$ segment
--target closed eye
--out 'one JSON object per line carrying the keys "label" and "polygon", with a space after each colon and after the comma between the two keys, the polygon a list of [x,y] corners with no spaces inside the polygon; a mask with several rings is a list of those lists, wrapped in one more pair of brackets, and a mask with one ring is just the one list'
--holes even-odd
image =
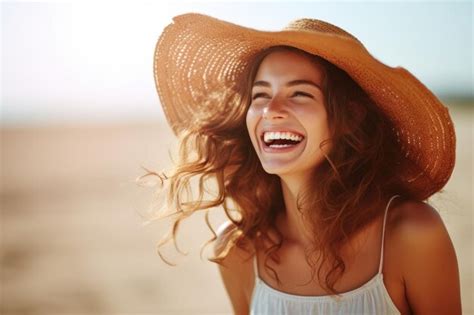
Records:
{"label": "closed eye", "polygon": [[292,95],[295,96],[299,95],[302,96],[307,97],[314,98],[313,95],[303,92],[299,91],[297,91]]}
{"label": "closed eye", "polygon": [[[299,91],[297,91],[291,96],[300,96],[314,98],[311,94]],[[252,100],[256,100],[255,99],[266,95],[267,96],[269,95],[265,93],[256,93],[252,98]]]}
{"label": "closed eye", "polygon": [[254,100],[259,97],[266,95],[269,95],[265,93],[256,93],[252,98],[252,100]]}

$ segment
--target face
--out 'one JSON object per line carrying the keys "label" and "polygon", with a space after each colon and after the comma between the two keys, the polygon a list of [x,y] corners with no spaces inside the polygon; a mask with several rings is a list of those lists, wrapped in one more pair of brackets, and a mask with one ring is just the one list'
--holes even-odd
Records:
{"label": "face", "polygon": [[[313,169],[323,161],[324,157],[319,146],[322,141],[329,138],[329,131],[322,85],[324,74],[323,69],[306,57],[290,51],[275,51],[266,56],[259,67],[254,81],[251,95],[252,101],[247,113],[246,120],[247,127],[251,140],[264,169],[267,173],[276,174],[280,176],[297,174],[301,175],[308,174],[308,170]],[[265,143],[264,138],[281,138],[282,134],[284,138],[290,138],[290,140],[303,140],[299,142],[291,142],[287,139],[273,140],[270,146]],[[330,146],[326,145],[322,148],[328,154]]]}

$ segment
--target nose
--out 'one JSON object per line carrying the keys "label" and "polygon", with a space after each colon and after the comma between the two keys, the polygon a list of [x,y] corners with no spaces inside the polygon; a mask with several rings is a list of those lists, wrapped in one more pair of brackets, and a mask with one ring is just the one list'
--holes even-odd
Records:
{"label": "nose", "polygon": [[263,109],[262,117],[265,119],[268,119],[283,118],[287,117],[287,112],[284,105],[284,102],[275,97],[269,102],[266,105]]}

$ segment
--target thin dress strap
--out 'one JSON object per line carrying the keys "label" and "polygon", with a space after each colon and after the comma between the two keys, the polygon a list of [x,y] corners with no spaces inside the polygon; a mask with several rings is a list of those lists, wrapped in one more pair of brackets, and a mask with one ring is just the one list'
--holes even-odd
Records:
{"label": "thin dress strap", "polygon": [[255,256],[253,260],[254,270],[255,279],[256,278],[258,278],[258,271],[257,258],[257,254],[255,254]]}
{"label": "thin dress strap", "polygon": [[383,223],[382,238],[381,245],[379,269],[378,272],[379,274],[382,273],[383,260],[384,252],[384,244],[385,228],[387,215],[388,209],[391,203],[394,198],[399,197],[399,195],[393,195],[387,204],[385,211]]}

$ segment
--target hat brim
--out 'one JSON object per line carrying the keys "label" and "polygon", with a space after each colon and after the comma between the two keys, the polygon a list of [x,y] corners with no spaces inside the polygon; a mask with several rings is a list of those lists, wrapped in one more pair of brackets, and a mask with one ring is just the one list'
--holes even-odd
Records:
{"label": "hat brim", "polygon": [[413,187],[413,191],[419,199],[425,199],[443,187],[451,176],[455,160],[455,136],[454,127],[448,110],[430,90],[408,71],[401,67],[391,67],[384,64],[371,55],[360,42],[344,36],[313,31],[288,30],[278,31],[262,31],[242,26],[197,13],[189,13],[174,17],[173,22],[165,28],[157,43],[154,58],[154,74],[156,86],[165,115],[175,134],[178,134],[209,108],[202,108],[202,97],[215,92],[236,82],[244,72],[248,63],[256,53],[271,46],[282,45],[292,46],[322,57],[342,69],[358,83],[381,109],[397,128],[396,132],[405,158],[402,177]]}

